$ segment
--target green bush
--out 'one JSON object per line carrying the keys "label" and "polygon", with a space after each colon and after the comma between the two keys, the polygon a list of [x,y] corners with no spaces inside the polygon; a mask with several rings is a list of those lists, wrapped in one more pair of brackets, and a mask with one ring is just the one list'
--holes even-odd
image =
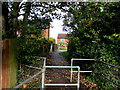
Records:
{"label": "green bush", "polygon": [[59,47],[60,50],[67,50],[67,47]]}
{"label": "green bush", "polygon": [[64,48],[66,45],[66,43],[64,42],[59,42],[58,45],[59,47],[63,46]]}
{"label": "green bush", "polygon": [[32,63],[33,56],[45,56],[49,53],[50,49],[50,46],[52,42],[46,38],[42,37],[40,38],[29,38],[21,39],[23,38],[18,38],[19,44],[18,43],[19,46],[18,51],[19,49],[19,54],[18,59],[19,63],[26,63],[27,64]]}

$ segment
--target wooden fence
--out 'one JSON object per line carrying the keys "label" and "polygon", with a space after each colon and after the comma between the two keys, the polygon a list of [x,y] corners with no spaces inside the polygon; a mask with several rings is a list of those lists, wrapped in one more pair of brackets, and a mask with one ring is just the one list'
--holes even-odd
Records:
{"label": "wooden fence", "polygon": [[2,40],[0,40],[0,90],[2,89]]}
{"label": "wooden fence", "polygon": [[2,53],[2,68],[1,66],[2,69],[1,74],[2,72],[1,77],[1,84],[2,84],[1,88],[10,88],[14,86],[15,86],[16,82],[17,70],[17,65],[16,56],[17,46],[16,48],[17,44],[15,39],[6,39],[0,42],[3,44],[1,44],[2,46],[1,45]]}

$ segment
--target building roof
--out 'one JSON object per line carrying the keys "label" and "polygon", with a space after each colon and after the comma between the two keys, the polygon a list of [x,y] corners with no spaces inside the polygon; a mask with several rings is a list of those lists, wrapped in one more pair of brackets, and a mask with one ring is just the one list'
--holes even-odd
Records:
{"label": "building roof", "polygon": [[67,34],[58,34],[57,40],[58,39],[68,39]]}

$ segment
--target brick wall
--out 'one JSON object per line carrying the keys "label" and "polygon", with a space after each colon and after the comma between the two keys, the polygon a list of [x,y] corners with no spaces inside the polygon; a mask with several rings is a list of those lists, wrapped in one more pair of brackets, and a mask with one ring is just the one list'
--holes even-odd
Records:
{"label": "brick wall", "polygon": [[63,39],[57,39],[57,44],[60,42],[65,42],[67,47],[68,45],[69,40],[68,39],[64,39],[64,41],[61,40]]}
{"label": "brick wall", "polygon": [[44,29],[46,30],[43,30],[41,34],[42,34],[43,37],[49,37],[49,29]]}

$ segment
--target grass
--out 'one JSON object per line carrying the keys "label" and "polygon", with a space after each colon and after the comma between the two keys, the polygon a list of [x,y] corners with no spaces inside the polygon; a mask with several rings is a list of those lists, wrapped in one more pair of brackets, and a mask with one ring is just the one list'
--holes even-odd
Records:
{"label": "grass", "polygon": [[59,47],[60,50],[67,50],[67,47]]}
{"label": "grass", "polygon": [[68,52],[60,52],[59,54],[66,58],[67,58],[68,54]]}

